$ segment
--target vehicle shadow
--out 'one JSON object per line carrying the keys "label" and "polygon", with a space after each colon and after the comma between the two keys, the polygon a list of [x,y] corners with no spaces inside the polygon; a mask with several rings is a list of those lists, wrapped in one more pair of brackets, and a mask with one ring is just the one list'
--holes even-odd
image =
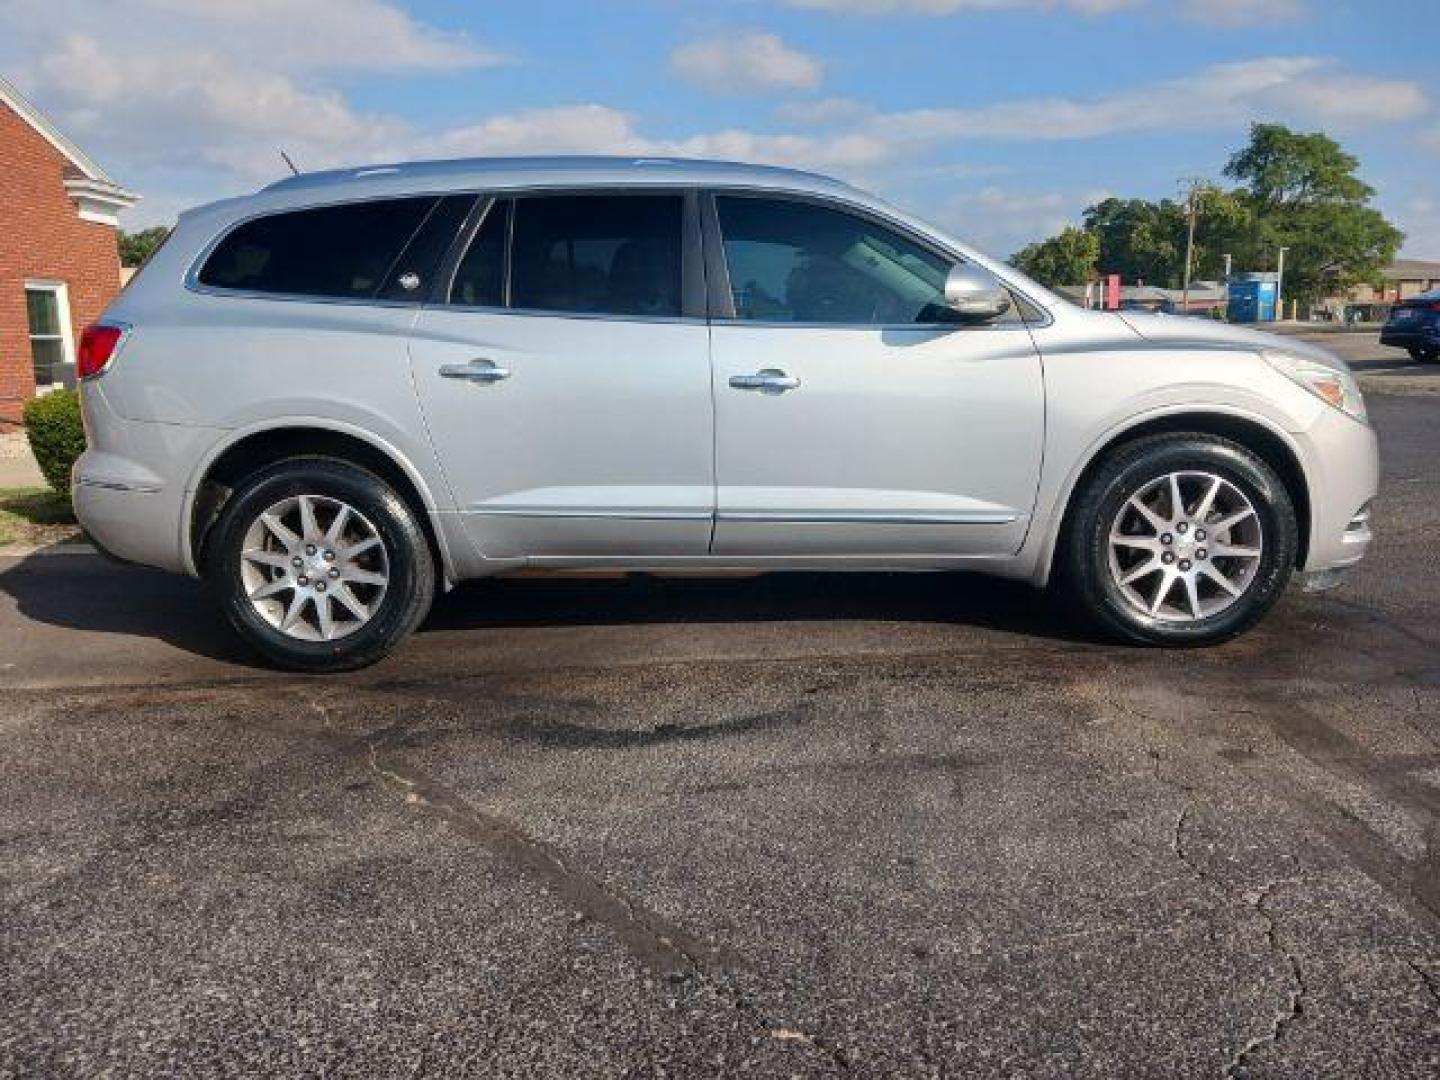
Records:
{"label": "vehicle shadow", "polygon": [[[634,573],[616,578],[523,576],[469,582],[439,597],[420,633],[485,629],[654,624],[841,621],[928,622],[985,628],[1053,640],[1094,642],[1100,639],[1068,618],[1053,599],[1025,585],[964,573],[775,573],[742,578],[662,577]],[[177,575],[114,563],[99,556],[39,553],[0,567],[0,597],[8,597],[22,618],[46,626],[97,634],[151,638],[201,657],[249,667],[265,666],[232,631],[202,583]],[[25,643],[20,640],[12,651],[24,653]]]}
{"label": "vehicle shadow", "polygon": [[974,626],[1054,640],[1095,643],[1100,638],[1065,614],[1057,600],[1024,584],[967,573],[779,572],[741,577],[684,577],[631,574],[616,578],[548,577],[497,578],[466,583],[438,599],[421,633],[488,628],[710,623],[850,621],[928,622]]}
{"label": "vehicle shadow", "polygon": [[[43,550],[12,562],[0,560],[0,597],[8,597],[22,618],[51,627],[98,634],[151,638],[203,657],[246,666],[259,666],[259,661],[233,633],[202,583],[179,575],[117,563],[96,554],[72,554]],[[6,653],[25,653],[27,642],[20,640],[7,643]]]}

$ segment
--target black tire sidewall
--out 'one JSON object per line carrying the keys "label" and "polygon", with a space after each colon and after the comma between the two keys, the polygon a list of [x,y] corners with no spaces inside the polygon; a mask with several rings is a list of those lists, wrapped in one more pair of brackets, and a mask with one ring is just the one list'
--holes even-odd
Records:
{"label": "black tire sidewall", "polygon": [[[206,549],[206,576],[233,627],[270,661],[293,670],[340,671],[368,665],[386,654],[422,620],[435,590],[433,562],[426,538],[409,507],[382,478],[349,463],[323,458],[286,460],[269,467],[243,483],[226,504]],[[380,611],[363,627],[333,642],[308,642],[289,637],[262,619],[246,595],[241,574],[241,554],[246,534],[259,514],[282,499],[303,494],[330,497],[346,502],[373,524],[386,548],[390,577]]]}
{"label": "black tire sidewall", "polygon": [[[1210,645],[1234,637],[1260,619],[1281,596],[1294,568],[1299,533],[1293,505],[1285,486],[1264,462],[1239,445],[1222,439],[1198,436],[1145,439],[1104,467],[1088,487],[1078,514],[1072,570],[1085,604],[1104,627],[1126,639],[1145,644]],[[1244,595],[1227,609],[1208,618],[1181,624],[1163,621],[1137,610],[1125,597],[1109,571],[1109,533],[1116,514],[1132,495],[1159,476],[1182,471],[1209,471],[1236,485],[1248,497],[1259,516],[1263,540],[1260,564]]]}

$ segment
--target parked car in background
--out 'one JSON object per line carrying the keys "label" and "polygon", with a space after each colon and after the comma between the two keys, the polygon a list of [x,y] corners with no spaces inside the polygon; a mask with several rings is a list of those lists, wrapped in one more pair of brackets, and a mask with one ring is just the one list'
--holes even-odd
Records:
{"label": "parked car in background", "polygon": [[1382,329],[1380,339],[1382,345],[1405,348],[1417,362],[1434,363],[1440,360],[1440,290],[1432,290],[1394,304]]}
{"label": "parked car in background", "polygon": [[1271,607],[1297,569],[1323,587],[1366,553],[1378,471],[1375,435],[1346,364],[1312,345],[1198,320],[1081,310],[1005,265],[843,183],[802,172],[715,162],[561,158],[414,163],[296,176],[253,195],[194,209],[84,340],[79,354],[89,448],[74,468],[74,504],[91,537],[118,557],[207,578],[234,628],[275,663],[316,672],[354,668],[382,657],[423,620],[438,586],[519,569],[973,570],[1062,588],[1067,604],[1128,641],[1172,645],[1215,643],[1247,629]]}

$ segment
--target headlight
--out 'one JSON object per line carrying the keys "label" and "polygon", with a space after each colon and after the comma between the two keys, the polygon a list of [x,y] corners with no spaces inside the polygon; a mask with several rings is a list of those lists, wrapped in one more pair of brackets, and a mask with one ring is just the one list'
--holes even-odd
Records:
{"label": "headlight", "polygon": [[1260,354],[1272,367],[1329,404],[1363,422],[1367,422],[1367,415],[1363,397],[1357,383],[1348,370],[1331,366],[1312,358],[1280,351],[1266,349]]}

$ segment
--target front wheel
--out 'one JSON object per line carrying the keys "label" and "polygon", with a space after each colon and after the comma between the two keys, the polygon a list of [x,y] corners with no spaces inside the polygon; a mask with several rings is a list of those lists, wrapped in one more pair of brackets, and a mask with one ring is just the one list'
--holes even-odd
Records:
{"label": "front wheel", "polygon": [[296,458],[273,465],[244,482],[225,506],[207,549],[207,576],[234,628],[251,644],[278,666],[304,671],[331,672],[356,669],[379,660],[424,619],[435,589],[434,565],[427,539],[410,508],[389,485],[372,473],[343,461],[325,458]]}
{"label": "front wheel", "polygon": [[1105,629],[1126,640],[1143,644],[1206,645],[1230,639],[1256,623],[1280,597],[1293,569],[1299,537],[1295,512],[1286,488],[1263,460],[1239,444],[1217,437],[1193,434],[1167,434],[1140,439],[1113,452],[1077,493],[1060,570],[1082,608]]}
{"label": "front wheel", "polygon": [[1421,363],[1433,363],[1440,362],[1440,349],[1435,348],[1417,347],[1412,347],[1408,350],[1411,357],[1414,361]]}

